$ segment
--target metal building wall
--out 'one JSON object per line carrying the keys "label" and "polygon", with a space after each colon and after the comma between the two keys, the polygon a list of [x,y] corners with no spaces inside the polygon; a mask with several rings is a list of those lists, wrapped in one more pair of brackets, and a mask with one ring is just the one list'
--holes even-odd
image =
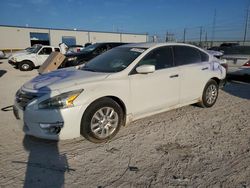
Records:
{"label": "metal building wall", "polygon": [[0,49],[24,49],[30,46],[30,32],[44,33],[48,33],[50,31],[46,29],[24,28],[18,27],[12,27],[0,26]]}
{"label": "metal building wall", "polygon": [[97,42],[103,42],[107,41],[112,42],[120,42],[120,34],[118,33],[105,33],[93,32],[89,32],[90,38],[90,42],[94,43]]}
{"label": "metal building wall", "polygon": [[76,44],[83,45],[88,42],[94,43],[97,42],[147,42],[147,34],[138,34],[118,33],[108,32],[86,31],[81,31],[57,29],[41,28],[22,27],[8,26],[0,26],[0,50],[13,50],[24,49],[30,46],[30,32],[41,33],[48,33],[50,38],[50,44],[53,46],[58,46],[58,44],[62,42],[62,36],[71,36],[76,38]]}
{"label": "metal building wall", "polygon": [[76,43],[80,45],[82,45],[88,42],[88,32],[80,31],[75,31],[59,30],[55,30],[51,29],[50,31],[49,29],[50,40],[50,44],[53,46],[58,46],[58,44],[62,42],[62,38],[63,36],[67,36],[67,37],[71,36],[76,38]]}

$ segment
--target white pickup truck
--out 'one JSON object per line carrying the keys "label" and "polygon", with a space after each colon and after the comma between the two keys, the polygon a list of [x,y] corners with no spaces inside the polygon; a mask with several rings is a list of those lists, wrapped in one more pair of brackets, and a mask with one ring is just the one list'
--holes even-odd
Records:
{"label": "white pickup truck", "polygon": [[56,51],[60,52],[60,49],[57,47],[49,46],[37,45],[37,47],[31,50],[16,54],[9,57],[8,62],[16,67],[22,71],[26,71],[34,69],[33,68],[41,66],[51,53],[52,52]]}

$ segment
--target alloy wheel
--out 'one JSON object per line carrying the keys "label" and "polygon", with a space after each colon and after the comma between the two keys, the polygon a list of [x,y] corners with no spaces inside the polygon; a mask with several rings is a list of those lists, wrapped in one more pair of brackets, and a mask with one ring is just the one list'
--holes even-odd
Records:
{"label": "alloy wheel", "polygon": [[98,138],[104,139],[107,138],[117,129],[119,121],[119,117],[116,111],[111,107],[104,107],[95,112],[91,120],[91,125],[90,125],[92,133]]}
{"label": "alloy wheel", "polygon": [[217,96],[218,93],[217,88],[215,85],[211,84],[210,87],[209,85],[206,91],[206,101],[209,105],[213,104],[216,100]]}

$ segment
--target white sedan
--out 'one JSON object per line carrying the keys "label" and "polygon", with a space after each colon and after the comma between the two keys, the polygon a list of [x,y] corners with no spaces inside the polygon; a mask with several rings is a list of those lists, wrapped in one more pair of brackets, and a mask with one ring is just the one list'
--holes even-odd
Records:
{"label": "white sedan", "polygon": [[175,43],[164,43],[160,44],[152,43],[141,43],[121,46],[113,49],[97,57],[78,69],[74,68],[63,69],[41,75],[24,84],[17,93],[14,106],[14,113],[21,125],[20,125],[26,134],[47,139],[70,139],[82,135],[87,139],[93,142],[104,142],[115,136],[121,127],[132,121],[151,115],[195,103],[199,103],[203,107],[212,107],[215,103],[219,92],[218,88],[225,78],[226,74],[225,68],[221,66],[218,60],[203,50],[194,46],[190,45]]}

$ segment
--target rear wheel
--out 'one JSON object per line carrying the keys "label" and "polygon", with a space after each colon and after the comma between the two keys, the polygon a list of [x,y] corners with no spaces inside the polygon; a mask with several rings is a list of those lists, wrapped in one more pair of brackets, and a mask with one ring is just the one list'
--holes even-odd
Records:
{"label": "rear wheel", "polygon": [[105,97],[98,100],[92,103],[86,110],[83,116],[81,124],[81,133],[84,137],[90,141],[95,143],[99,143],[107,141],[114,137],[116,135],[120,128],[124,123],[124,115],[123,111],[118,103],[117,103],[113,100],[109,98]]}
{"label": "rear wheel", "polygon": [[33,63],[29,61],[24,61],[20,62],[18,66],[21,71],[28,71],[33,69]]}
{"label": "rear wheel", "polygon": [[213,106],[215,103],[217,99],[218,95],[218,85],[216,81],[214,80],[209,80],[205,87],[203,91],[202,100],[199,104],[200,104],[200,106],[208,108]]}

